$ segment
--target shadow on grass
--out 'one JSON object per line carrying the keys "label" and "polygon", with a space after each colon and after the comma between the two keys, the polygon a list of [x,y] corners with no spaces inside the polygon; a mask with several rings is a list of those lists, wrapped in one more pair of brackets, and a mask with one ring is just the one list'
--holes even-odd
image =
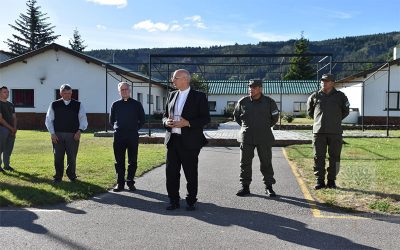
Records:
{"label": "shadow on grass", "polygon": [[[41,184],[47,185],[46,189],[33,187],[34,186],[27,186],[15,184],[2,183],[2,190],[6,190],[16,197],[16,199],[23,201],[26,204],[17,204],[7,199],[0,200],[0,207],[9,206],[22,206],[20,205],[28,206],[47,205],[70,201],[76,199],[83,199],[88,198],[96,194],[106,192],[106,188],[86,182],[79,180],[79,179],[73,182],[65,181],[58,183],[54,183],[51,179],[40,177],[35,175],[17,171],[5,174],[30,183]],[[56,193],[62,193],[58,190],[62,190],[67,195],[61,195]]]}
{"label": "shadow on grass", "polygon": [[[213,225],[225,227],[237,226],[261,233],[275,236],[284,241],[293,243],[302,246],[314,248],[327,248],[346,249],[376,249],[371,247],[353,242],[343,237],[311,229],[305,223],[292,219],[262,212],[228,207],[219,206],[215,204],[199,202],[197,211],[185,211],[185,209],[180,209],[172,211],[166,211],[165,208],[167,206],[168,196],[150,191],[138,190],[137,194],[146,198],[123,196],[113,193],[109,193],[94,201],[104,204],[117,205],[151,213],[160,214],[166,216],[188,216]],[[295,202],[300,204],[305,206],[305,202]]]}
{"label": "shadow on grass", "polygon": [[350,192],[353,192],[365,194],[378,196],[381,198],[391,198],[397,201],[400,201],[400,196],[399,194],[381,193],[383,192],[370,191],[358,189],[352,188],[346,188],[340,187],[337,189]]}

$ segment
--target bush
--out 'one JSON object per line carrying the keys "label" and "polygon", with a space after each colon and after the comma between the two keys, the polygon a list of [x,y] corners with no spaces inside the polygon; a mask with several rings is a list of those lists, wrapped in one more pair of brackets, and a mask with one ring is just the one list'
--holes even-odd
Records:
{"label": "bush", "polygon": [[157,120],[161,120],[163,117],[163,112],[159,111],[154,111],[152,117],[153,119]]}
{"label": "bush", "polygon": [[294,119],[294,115],[289,113],[283,113],[281,114],[282,116],[282,120],[287,121],[285,122],[291,123]]}
{"label": "bush", "polygon": [[233,117],[234,107],[225,107],[224,112],[224,117],[228,117],[232,118]]}
{"label": "bush", "polygon": [[297,113],[296,118],[306,118],[307,116],[306,112],[302,112],[298,114]]}

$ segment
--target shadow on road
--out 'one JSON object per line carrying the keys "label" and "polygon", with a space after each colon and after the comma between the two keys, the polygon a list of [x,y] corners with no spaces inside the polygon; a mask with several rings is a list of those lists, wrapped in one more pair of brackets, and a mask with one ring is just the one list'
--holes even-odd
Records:
{"label": "shadow on road", "polygon": [[273,235],[282,240],[303,246],[320,249],[320,248],[327,249],[376,249],[371,247],[355,243],[343,237],[323,232],[318,231],[308,228],[306,224],[299,221],[271,214],[256,211],[226,207],[220,206],[210,203],[203,203],[199,202],[197,211],[186,211],[182,209],[171,211],[165,211],[168,199],[167,195],[144,190],[137,190],[135,193],[146,198],[123,196],[117,194],[109,193],[94,201],[103,204],[117,205],[142,211],[159,214],[167,216],[188,216],[207,223],[220,226],[239,226],[251,230],[266,234]]}

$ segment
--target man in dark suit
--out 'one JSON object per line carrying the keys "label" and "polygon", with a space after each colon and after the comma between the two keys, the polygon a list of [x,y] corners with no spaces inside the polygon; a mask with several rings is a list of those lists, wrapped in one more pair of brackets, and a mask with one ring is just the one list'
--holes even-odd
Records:
{"label": "man in dark suit", "polygon": [[195,204],[197,200],[198,182],[198,156],[202,147],[208,142],[203,133],[203,127],[210,122],[210,117],[206,95],[190,88],[190,74],[187,70],[179,69],[174,72],[171,80],[178,90],[171,92],[168,99],[163,120],[164,127],[167,129],[164,142],[167,147],[166,172],[166,184],[170,205],[165,209],[172,210],[180,208],[180,198],[179,194],[180,178],[180,170],[182,166],[187,182],[187,195],[186,199],[187,205],[186,209],[190,211],[195,209]]}

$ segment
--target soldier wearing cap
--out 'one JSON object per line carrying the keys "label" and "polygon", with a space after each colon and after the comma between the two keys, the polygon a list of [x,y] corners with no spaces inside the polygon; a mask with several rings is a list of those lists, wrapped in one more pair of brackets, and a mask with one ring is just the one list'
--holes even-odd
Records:
{"label": "soldier wearing cap", "polygon": [[235,120],[241,127],[238,139],[240,143],[240,166],[241,170],[240,177],[242,188],[237,192],[236,196],[245,196],[251,193],[249,187],[252,180],[252,163],[255,147],[260,160],[260,170],[264,177],[263,180],[266,186],[266,194],[272,197],[277,196],[271,186],[276,182],[274,178],[274,173],[271,160],[272,156],[272,145],[274,141],[274,137],[271,128],[278,122],[279,112],[276,103],[272,98],[263,95],[262,90],[262,81],[259,79],[249,80],[248,88],[249,92],[249,96],[244,97],[239,100],[235,108],[233,116]]}
{"label": "soldier wearing cap", "polygon": [[[340,156],[343,142],[342,137],[343,130],[340,122],[349,114],[349,101],[344,93],[335,89],[334,84],[335,80],[333,74],[324,74],[321,78],[321,89],[313,94],[308,98],[307,105],[308,115],[314,119],[313,130],[314,173],[316,177],[317,182],[314,188],[317,190],[325,187],[332,188],[336,188],[335,180],[340,167]],[[329,166],[325,171],[325,161],[327,149],[329,156]],[[326,170],[327,172],[327,184],[325,184],[325,180]]]}

